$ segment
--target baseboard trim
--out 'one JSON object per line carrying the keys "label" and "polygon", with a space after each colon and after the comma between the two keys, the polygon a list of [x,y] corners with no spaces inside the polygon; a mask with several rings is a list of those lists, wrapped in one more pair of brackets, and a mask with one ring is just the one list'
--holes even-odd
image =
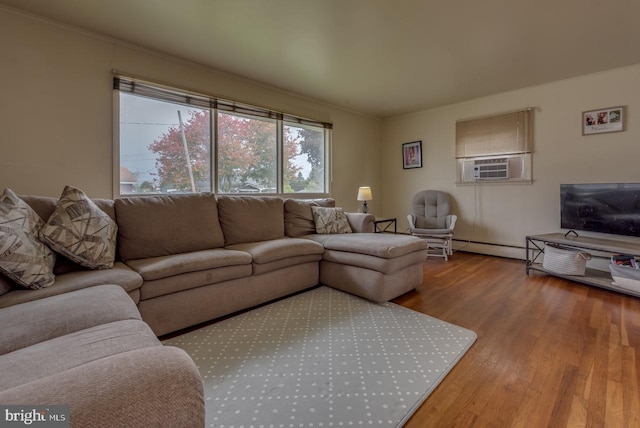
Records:
{"label": "baseboard trim", "polygon": [[461,251],[502,257],[522,260],[526,260],[526,248],[510,245],[473,241],[463,241],[454,239],[453,246],[453,251]]}

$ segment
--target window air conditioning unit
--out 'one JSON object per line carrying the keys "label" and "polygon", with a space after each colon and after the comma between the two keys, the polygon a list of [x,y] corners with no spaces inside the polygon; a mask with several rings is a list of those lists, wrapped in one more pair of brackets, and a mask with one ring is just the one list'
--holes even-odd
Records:
{"label": "window air conditioning unit", "polygon": [[484,157],[458,159],[457,164],[459,180],[460,183],[517,181],[526,180],[531,178],[531,154],[516,154],[512,155],[506,155],[488,158]]}
{"label": "window air conditioning unit", "polygon": [[497,158],[495,159],[479,159],[474,161],[474,179],[479,180],[494,180],[509,179],[509,160],[506,158]]}

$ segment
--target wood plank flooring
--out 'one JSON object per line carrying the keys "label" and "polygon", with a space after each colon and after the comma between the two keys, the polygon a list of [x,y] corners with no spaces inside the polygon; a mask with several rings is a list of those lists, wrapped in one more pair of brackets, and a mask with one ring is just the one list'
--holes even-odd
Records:
{"label": "wood plank flooring", "polygon": [[439,427],[640,427],[640,359],[637,354],[640,346],[640,299],[534,272],[526,276],[524,261],[457,252],[446,263],[441,259],[428,259],[424,265],[424,284],[418,289],[398,298],[393,302],[470,329],[478,333],[478,340],[407,423],[406,428]]}

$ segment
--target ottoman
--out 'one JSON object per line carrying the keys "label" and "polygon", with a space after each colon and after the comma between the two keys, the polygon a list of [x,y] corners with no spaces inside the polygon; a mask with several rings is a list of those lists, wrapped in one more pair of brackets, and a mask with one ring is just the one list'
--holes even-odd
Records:
{"label": "ottoman", "polygon": [[379,303],[391,300],[421,285],[423,280],[422,263],[426,260],[428,244],[425,240],[412,236],[369,233],[354,233],[350,234],[310,235],[306,237],[322,244],[325,249],[320,266],[320,283]]}

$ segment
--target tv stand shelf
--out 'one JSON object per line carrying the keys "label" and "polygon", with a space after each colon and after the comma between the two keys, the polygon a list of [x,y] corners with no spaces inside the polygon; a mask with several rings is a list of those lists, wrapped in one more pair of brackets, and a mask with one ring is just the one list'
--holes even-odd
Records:
{"label": "tv stand shelf", "polygon": [[612,279],[609,272],[587,268],[585,276],[563,275],[548,271],[542,267],[542,263],[536,262],[539,256],[544,254],[544,248],[546,243],[557,244],[581,250],[586,250],[597,251],[612,254],[627,254],[640,256],[640,245],[631,242],[580,236],[566,236],[561,233],[548,233],[550,234],[532,235],[526,237],[526,274],[528,275],[531,270],[542,272],[551,275],[586,284],[620,292],[631,295],[640,297],[640,293],[636,293],[630,290],[624,289],[612,284]]}

